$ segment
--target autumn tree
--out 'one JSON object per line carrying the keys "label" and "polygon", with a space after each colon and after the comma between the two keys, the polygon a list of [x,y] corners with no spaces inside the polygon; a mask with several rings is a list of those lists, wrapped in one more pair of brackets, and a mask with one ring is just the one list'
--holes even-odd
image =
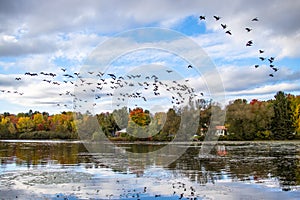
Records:
{"label": "autumn tree", "polygon": [[145,111],[141,108],[136,108],[130,111],[130,120],[131,120],[135,123],[140,126],[144,126],[148,125],[151,121],[150,115],[149,111],[145,110]]}
{"label": "autumn tree", "polygon": [[94,134],[97,132],[99,132],[100,127],[96,116],[88,115],[84,114],[80,119],[76,119],[75,122],[77,131],[79,135],[79,138],[83,140],[90,140],[93,138],[93,134]]}
{"label": "autumn tree", "polygon": [[34,130],[34,123],[30,117],[20,117],[17,123],[17,125],[16,125],[19,132],[22,133],[30,132]]}
{"label": "autumn tree", "polygon": [[45,130],[47,126],[46,122],[43,115],[41,113],[37,113],[33,115],[33,120],[35,128],[35,130],[40,131]]}
{"label": "autumn tree", "polygon": [[128,126],[127,129],[127,133],[132,136],[139,139],[143,139],[147,138],[151,136],[148,125],[149,125],[151,121],[150,112],[146,110],[145,111],[141,108],[136,108],[132,110],[131,109],[129,116]]}
{"label": "autumn tree", "polygon": [[64,133],[72,132],[73,130],[72,128],[74,127],[72,123],[73,121],[73,113],[71,112],[64,112],[66,113],[57,114],[53,115],[50,120],[50,128],[52,131]]}
{"label": "autumn tree", "polygon": [[293,124],[298,135],[300,134],[300,95],[296,96],[292,95],[288,95],[288,99],[290,100],[291,104],[292,118]]}
{"label": "autumn tree", "polygon": [[[17,137],[16,132],[17,134],[17,131],[13,122],[13,121],[9,115],[4,115],[0,117],[0,138],[15,138]],[[12,117],[13,119],[15,118],[13,117]]]}

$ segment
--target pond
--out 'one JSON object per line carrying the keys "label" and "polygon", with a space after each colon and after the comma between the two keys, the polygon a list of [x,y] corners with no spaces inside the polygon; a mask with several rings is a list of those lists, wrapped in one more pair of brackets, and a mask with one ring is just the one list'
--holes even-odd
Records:
{"label": "pond", "polygon": [[[56,141],[9,140],[0,142],[0,199],[146,199],[300,199],[300,142],[219,142],[215,144],[204,144],[210,148],[209,153],[203,154],[202,151],[204,143],[175,143],[171,145],[167,143],[116,143],[112,144],[98,143],[91,143],[76,141]],[[158,151],[168,146],[168,151]],[[150,154],[153,152],[160,152],[157,154]]]}

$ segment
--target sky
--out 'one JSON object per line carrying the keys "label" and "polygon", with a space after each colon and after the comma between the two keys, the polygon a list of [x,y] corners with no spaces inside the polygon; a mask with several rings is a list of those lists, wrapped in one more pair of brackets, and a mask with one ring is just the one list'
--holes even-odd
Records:
{"label": "sky", "polygon": [[[274,98],[277,91],[300,95],[300,50],[300,12],[300,1],[289,0],[283,1],[279,0],[253,1],[240,0],[220,1],[209,0],[197,1],[175,1],[169,0],[137,1],[130,0],[124,1],[91,1],[67,0],[40,1],[28,0],[10,1],[0,0],[0,112],[16,113],[30,110],[46,111],[52,113],[73,110],[80,107],[98,112],[110,111],[121,106],[140,106],[157,111],[165,110],[177,101],[188,100],[179,95],[190,96],[192,90],[193,98],[214,99],[224,105],[237,98],[266,100]],[[121,88],[114,88],[116,82],[110,73],[123,78],[120,82],[135,85]],[[156,91],[153,85],[146,90],[145,82],[153,84],[155,80],[156,75],[159,87]],[[37,76],[24,75],[26,72],[37,73]],[[250,39],[254,43],[250,46],[245,46]],[[200,15],[205,16],[205,20],[199,20]],[[218,21],[212,16],[221,16]],[[273,63],[267,60],[274,56]],[[246,27],[251,28],[250,32],[245,31]],[[101,77],[108,84],[101,83]],[[179,94],[180,87],[185,93]],[[221,24],[226,24],[226,29],[222,28]],[[81,74],[78,78],[73,72]],[[48,74],[53,72],[55,78]],[[259,21],[251,21],[255,17]],[[230,30],[231,36],[225,32]],[[259,57],[266,58],[263,62]],[[99,72],[105,74],[96,76]],[[261,49],[265,53],[258,53]],[[194,68],[187,68],[190,64]],[[83,102],[88,103],[86,108]],[[74,78],[66,76],[71,74]],[[127,93],[126,97],[121,95]]]}

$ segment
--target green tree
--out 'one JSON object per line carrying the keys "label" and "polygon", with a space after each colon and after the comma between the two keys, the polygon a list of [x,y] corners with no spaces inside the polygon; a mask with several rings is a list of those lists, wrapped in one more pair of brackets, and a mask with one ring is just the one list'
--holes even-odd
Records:
{"label": "green tree", "polygon": [[287,96],[284,92],[280,91],[275,95],[275,99],[273,102],[274,116],[272,119],[272,134],[275,140],[276,139],[281,140],[288,139],[292,139],[294,136],[295,129],[292,118],[293,116],[291,106],[291,102],[287,97]]}
{"label": "green tree", "polygon": [[200,117],[198,129],[198,135],[202,135],[206,133],[208,129],[209,126],[214,127],[212,126],[222,125],[224,124],[225,112],[218,103],[213,103],[212,100],[206,101],[207,100],[200,99],[196,104],[197,106],[195,107],[199,110],[200,114]]}
{"label": "green tree", "polygon": [[174,109],[169,109],[167,113],[167,114],[166,118],[165,123],[161,131],[164,136],[171,139],[175,137],[178,131],[180,126],[181,118],[176,112]]}
{"label": "green tree", "polygon": [[195,108],[193,105],[186,105],[178,110],[178,116],[180,119],[180,123],[178,129],[178,130],[176,133],[176,139],[179,140],[184,141],[188,141],[192,140],[192,138],[197,132],[199,126],[200,116],[200,110],[196,109]]}
{"label": "green tree", "polygon": [[248,132],[248,126],[249,122],[246,117],[248,115],[247,102],[245,99],[236,99],[227,106],[226,117],[226,124],[228,124],[228,130],[232,135],[233,133],[234,138],[238,140],[253,139],[247,134]]}
{"label": "green tree", "polygon": [[97,115],[97,119],[100,126],[100,127],[106,136],[114,136],[115,132],[120,129],[117,124],[114,117],[111,113],[105,112],[107,113],[102,113]]}
{"label": "green tree", "polygon": [[127,127],[129,118],[128,108],[127,107],[123,107],[123,108],[116,110],[115,109],[112,113],[114,120],[117,124],[119,129],[123,129]]}
{"label": "green tree", "polygon": [[244,140],[265,139],[270,139],[270,130],[272,121],[273,113],[273,108],[270,102],[259,101],[254,99],[248,104],[246,100],[238,99],[231,103],[227,106],[226,121],[226,125],[228,128],[229,133],[231,133],[230,138],[238,140]]}

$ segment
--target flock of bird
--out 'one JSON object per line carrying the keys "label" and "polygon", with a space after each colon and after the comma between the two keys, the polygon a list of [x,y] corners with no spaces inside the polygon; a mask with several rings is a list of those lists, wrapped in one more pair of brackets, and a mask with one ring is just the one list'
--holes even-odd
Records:
{"label": "flock of bird", "polygon": [[[127,103],[128,99],[139,99],[145,102],[150,98],[157,97],[161,95],[170,94],[169,97],[173,106],[178,106],[195,100],[204,94],[200,92],[196,92],[194,88],[190,87],[188,83],[190,79],[182,80],[174,80],[173,75],[174,71],[170,69],[165,70],[159,74],[129,74],[122,76],[109,72],[105,72],[94,70],[83,72],[68,72],[67,68],[61,68],[60,72],[56,73],[50,72],[42,72],[38,73],[34,72],[26,72],[23,77],[15,77],[15,81],[21,81],[26,76],[33,77],[39,77],[39,79],[48,84],[59,86],[64,86],[64,84],[70,84],[74,86],[75,90],[73,93],[69,90],[57,94],[60,96],[69,96],[73,97],[74,108],[82,107],[81,102],[87,103],[89,101],[84,97],[92,96],[94,101],[101,100],[106,97],[114,97],[115,105],[118,106]],[[273,71],[269,74],[270,78],[274,76],[274,72],[278,71],[274,64],[275,57],[264,57],[265,50],[259,48],[258,52],[259,54],[258,59],[262,62],[267,62]],[[227,24],[221,23],[220,25],[227,35],[233,35]],[[0,90],[3,93],[10,93],[22,95],[25,93],[24,92],[5,90]],[[58,100],[54,105],[68,107],[68,104]],[[254,44],[253,40],[248,40],[245,45],[247,47],[252,47]],[[215,21],[221,21],[222,17],[214,15],[213,17]],[[199,21],[205,21],[206,17],[203,15],[199,16]],[[254,29],[250,27],[245,27],[245,32],[250,32]],[[193,70],[193,65],[185,66],[186,70]],[[250,21],[255,22],[259,21],[259,18],[254,18]],[[254,65],[255,68],[260,67],[259,63]],[[92,106],[98,105],[95,101]],[[70,87],[65,85],[64,89]],[[136,103],[135,106],[139,106]],[[152,93],[153,97],[150,96]]]}
{"label": "flock of bird", "polygon": [[[114,97],[114,104],[118,107],[122,105],[126,106],[127,101],[130,99],[134,99],[135,105],[137,107],[139,106],[136,100],[141,100],[146,103],[150,98],[159,97],[163,94],[169,93],[171,100],[171,104],[178,105],[193,101],[198,95],[203,95],[203,93],[196,94],[195,89],[189,86],[187,83],[189,80],[187,79],[183,81],[181,80],[171,80],[165,77],[173,77],[172,73],[175,71],[167,69],[159,74],[128,74],[124,76],[119,76],[113,73],[97,72],[89,71],[88,74],[89,74],[88,78],[82,78],[79,74],[78,78],[79,78],[78,84],[74,85],[79,88],[77,92],[81,97],[87,94],[93,94],[95,100],[102,99],[105,97]],[[79,102],[84,100],[77,97],[74,98],[75,108],[77,106],[81,107]],[[194,68],[190,64],[185,68],[190,69]],[[158,77],[161,75],[162,78]],[[93,104],[95,107],[96,103]]]}
{"label": "flock of bird", "polygon": [[[267,61],[269,66],[272,71],[269,75],[270,77],[274,77],[274,73],[278,71],[278,68],[276,68],[273,62],[275,61],[275,57],[272,57],[268,58],[263,56],[263,55],[265,52],[266,51],[262,49],[258,49],[258,53],[259,53],[258,59],[261,61]],[[225,33],[231,36],[232,35],[232,31],[228,29],[228,28],[227,24],[223,23],[220,24]],[[245,45],[247,47],[252,47],[254,44],[253,40],[248,40]],[[220,21],[222,17],[215,15],[213,17],[215,21]],[[200,15],[199,18],[200,21],[204,21],[206,20],[206,16],[202,15]],[[245,31],[249,33],[249,32],[253,31],[253,29],[249,27],[244,27]],[[256,17],[250,20],[253,22],[257,22],[260,20]],[[259,64],[255,64],[254,67],[257,68],[261,66]]]}
{"label": "flock of bird", "polygon": [[[168,69],[160,73],[164,78],[160,79],[158,74],[151,74],[147,75],[139,74],[128,74],[123,76],[119,76],[115,73],[96,71],[96,70],[84,72],[70,72],[65,68],[61,68],[61,73],[50,73],[42,72],[38,73],[34,72],[26,72],[23,77],[15,77],[15,81],[22,81],[26,76],[38,79],[46,84],[50,84],[62,87],[61,91],[66,88],[65,92],[58,92],[58,96],[69,96],[73,98],[73,109],[80,107],[85,103],[89,103],[89,97],[92,96],[94,101],[93,106],[97,105],[97,101],[105,98],[106,97],[114,97],[115,105],[119,107],[130,99],[140,99],[145,102],[153,95],[153,97],[157,97],[168,92],[172,94],[170,97],[172,105],[179,105],[192,100],[199,95],[203,95],[203,93],[196,94],[195,89],[191,87],[187,84],[189,80],[172,80],[174,71]],[[0,92],[13,93],[22,95],[25,93],[17,92],[19,91],[0,90]],[[68,107],[68,103],[56,102],[56,106]],[[192,65],[189,65],[185,68],[191,70],[193,69]],[[74,87],[69,89],[70,84]],[[169,77],[167,80],[165,76]],[[140,105],[135,104],[136,107]],[[71,91],[73,88],[76,90]]]}

